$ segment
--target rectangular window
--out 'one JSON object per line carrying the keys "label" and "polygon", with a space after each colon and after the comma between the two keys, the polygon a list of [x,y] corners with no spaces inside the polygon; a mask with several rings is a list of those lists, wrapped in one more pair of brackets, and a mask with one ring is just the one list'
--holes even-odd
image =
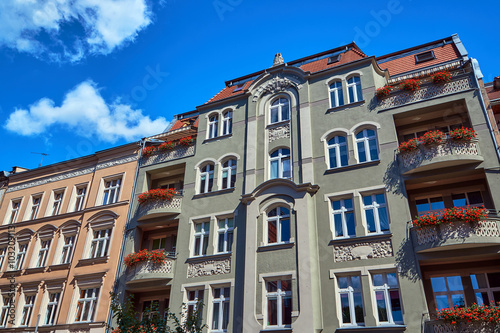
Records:
{"label": "rectangular window", "polygon": [[6,247],[2,247],[1,249],[0,247],[0,271],[1,271],[5,257],[6,251]]}
{"label": "rectangular window", "polygon": [[335,237],[350,237],[355,236],[355,222],[353,204],[353,199],[342,199],[340,200],[332,201],[333,219],[334,227],[334,231]]}
{"label": "rectangular window", "polygon": [[[5,294],[4,296],[3,294],[2,306],[0,316],[0,327],[5,327],[7,323],[7,321],[9,317],[9,310],[11,306],[11,301],[13,302],[15,301],[11,298],[7,297],[7,294]],[[14,304],[12,304],[12,307],[14,307]]]}
{"label": "rectangular window", "polygon": [[21,200],[11,201],[11,210],[8,224],[11,224],[16,222],[17,217],[19,210],[21,202]]}
{"label": "rectangular window", "polygon": [[267,318],[267,326],[272,327],[285,327],[291,325],[292,303],[292,297],[291,280],[277,280],[273,281],[266,281]]}
{"label": "rectangular window", "polygon": [[431,277],[431,283],[436,303],[436,308],[439,310],[446,308],[459,307],[465,307],[465,301],[464,290],[462,282],[461,277],[457,275],[458,276],[453,276]]}
{"label": "rectangular window", "polygon": [[77,211],[83,210],[84,206],[85,197],[87,188],[86,184],[85,186],[77,187],[76,190],[76,194],[74,211],[76,212]]}
{"label": "rectangular window", "polygon": [[75,239],[76,236],[72,235],[74,236],[66,236],[64,239],[64,244],[62,250],[61,259],[60,264],[65,264],[70,263],[72,255],[73,248]]}
{"label": "rectangular window", "polygon": [[49,296],[44,324],[47,325],[54,325],[56,321],[56,316],[60,297],[60,293],[58,292],[56,293],[50,293]]}
{"label": "rectangular window", "polygon": [[452,198],[454,207],[475,206],[479,206],[479,207],[484,205],[483,199],[480,191],[476,191],[472,192],[469,192],[457,194],[452,194]]}
{"label": "rectangular window", "polygon": [[39,251],[37,263],[36,267],[44,267],[47,259],[48,254],[51,241],[52,240],[41,240],[41,246]]}
{"label": "rectangular window", "polygon": [[494,273],[489,273],[471,274],[471,278],[474,291],[476,297],[476,301],[478,305],[487,305],[492,302],[496,304],[500,303],[500,272],[496,272]]}
{"label": "rectangular window", "polygon": [[199,256],[208,254],[207,253],[208,244],[209,238],[209,234],[210,222],[203,222],[201,223],[197,223],[194,225],[195,229],[194,240],[194,256]]}
{"label": "rectangular window", "polygon": [[380,274],[372,274],[373,287],[375,294],[376,304],[379,322],[383,323],[386,322],[392,324],[402,324],[403,320],[402,309],[399,291],[398,280],[396,273],[384,273]]}
{"label": "rectangular window", "polygon": [[102,205],[106,205],[111,204],[118,202],[120,190],[121,181],[121,177],[116,179],[110,180],[104,180],[104,185],[103,200]]}
{"label": "rectangular window", "polygon": [[379,194],[369,195],[363,196],[363,207],[365,214],[366,221],[368,230],[368,233],[381,233],[389,231],[389,219],[388,215],[385,194],[381,193]]}
{"label": "rectangular window", "polygon": [[342,316],[342,321],[343,325],[364,325],[364,319],[363,304],[361,284],[361,277],[358,276],[337,277],[337,284],[339,289],[340,305]]}
{"label": "rectangular window", "polygon": [[432,212],[439,211],[445,208],[444,202],[442,197],[434,197],[430,198],[420,199],[416,200],[416,206],[419,217],[420,216],[427,214]]}
{"label": "rectangular window", "polygon": [[18,244],[18,250],[19,248],[16,258],[16,270],[18,270],[22,269],[24,262],[28,246],[28,243],[23,243],[25,244]]}
{"label": "rectangular window", "polygon": [[85,289],[80,291],[80,297],[78,301],[78,305],[76,313],[75,322],[92,322],[96,310],[96,306],[97,300],[99,293],[99,288],[93,288],[89,289]]}
{"label": "rectangular window", "polygon": [[42,196],[36,196],[32,197],[32,203],[30,215],[29,220],[33,220],[36,219],[39,209],[41,201]]}
{"label": "rectangular window", "polygon": [[105,230],[100,230],[94,231],[94,237],[92,241],[90,254],[90,258],[97,258],[106,256],[108,252],[109,245],[111,233],[111,229],[103,229]]}
{"label": "rectangular window", "polygon": [[233,224],[233,218],[227,218],[223,219],[218,219],[218,252],[221,253],[231,252],[233,240],[233,233],[234,229]]}
{"label": "rectangular window", "polygon": [[[195,316],[197,311],[198,311],[198,307],[200,307],[199,311],[202,312],[203,301],[204,297],[204,290],[200,289],[196,289],[198,290],[188,290],[187,293],[187,304],[186,302],[187,310],[187,314],[188,318],[191,317]],[[200,318],[201,320],[201,316],[200,314]]]}
{"label": "rectangular window", "polygon": [[290,242],[291,235],[290,216],[290,212],[288,208],[282,207],[278,207],[273,209],[267,213],[267,221],[268,227],[267,232],[268,240],[268,244],[279,243],[286,243]]}
{"label": "rectangular window", "polygon": [[422,53],[420,53],[415,55],[415,61],[417,64],[422,62],[429,61],[435,59],[434,51],[430,50]]}
{"label": "rectangular window", "polygon": [[153,300],[151,301],[144,301],[142,311],[142,319],[148,318],[151,319],[154,317],[159,315],[159,300]]}
{"label": "rectangular window", "polygon": [[62,202],[64,191],[60,191],[58,192],[54,192],[53,204],[50,216],[54,216],[59,214],[62,203]]}
{"label": "rectangular window", "polygon": [[27,326],[29,325],[33,309],[33,307],[35,299],[35,295],[26,295],[25,298],[25,303],[23,307],[23,310],[21,319],[20,326]]}
{"label": "rectangular window", "polygon": [[230,287],[225,287],[223,288],[213,288],[213,299],[212,303],[213,307],[212,326],[212,332],[223,332],[227,331],[229,320],[229,314],[230,292]]}

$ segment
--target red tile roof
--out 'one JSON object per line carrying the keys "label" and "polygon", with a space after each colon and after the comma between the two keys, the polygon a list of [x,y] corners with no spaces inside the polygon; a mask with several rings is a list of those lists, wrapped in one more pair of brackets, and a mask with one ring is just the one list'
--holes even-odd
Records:
{"label": "red tile roof", "polygon": [[244,94],[253,81],[254,80],[250,80],[245,83],[242,89],[235,92],[233,91],[236,89],[237,85],[233,85],[228,87],[226,87],[204,104],[224,99],[230,97],[239,95]]}
{"label": "red tile roof", "polygon": [[306,72],[308,71],[314,73],[325,69],[335,67],[347,63],[364,58],[367,56],[358,51],[354,47],[341,55],[340,61],[330,64],[328,64],[329,57],[325,58],[301,65],[300,68]]}
{"label": "red tile roof", "polygon": [[189,126],[192,122],[194,127],[198,127],[198,116],[192,116],[194,117],[190,117],[177,120],[174,124],[170,129],[169,131],[177,130],[178,129],[187,126]]}
{"label": "red tile roof", "polygon": [[392,76],[422,68],[442,63],[460,58],[461,56],[459,52],[453,43],[449,43],[432,49],[435,55],[435,59],[417,64],[415,60],[415,53],[395,59],[384,62],[381,62],[385,59],[382,57],[377,58],[380,68],[389,70],[389,74]]}
{"label": "red tile roof", "polygon": [[500,99],[500,89],[495,90],[492,84],[491,86],[485,87],[487,94],[489,99],[492,100]]}

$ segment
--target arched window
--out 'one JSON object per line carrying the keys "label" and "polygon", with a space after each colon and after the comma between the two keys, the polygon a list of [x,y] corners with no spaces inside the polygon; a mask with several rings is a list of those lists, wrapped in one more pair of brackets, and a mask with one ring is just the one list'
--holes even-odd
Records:
{"label": "arched window", "polygon": [[233,188],[235,184],[236,180],[236,168],[237,164],[235,159],[230,159],[226,161],[222,164],[221,174],[222,172],[222,189]]}
{"label": "arched window", "polygon": [[378,152],[378,147],[376,134],[375,130],[369,129],[365,129],[360,131],[356,135],[356,139],[358,158],[358,162],[364,162],[377,160],[379,159]]}
{"label": "arched window", "polygon": [[336,107],[344,105],[343,91],[342,86],[342,81],[334,81],[329,87],[331,106],[332,107]]}
{"label": "arched window", "polygon": [[360,78],[359,76],[353,76],[347,80],[347,86],[348,90],[349,102],[350,103],[358,102],[363,100],[362,94],[362,90]]}
{"label": "arched window", "polygon": [[223,131],[222,135],[228,135],[232,133],[232,120],[233,112],[231,111],[226,111],[223,115],[222,119],[223,125]]}
{"label": "arched window", "polygon": [[212,191],[214,175],[214,165],[210,163],[209,163],[204,166],[200,168],[200,193],[207,193]]}
{"label": "arched window", "polygon": [[267,213],[267,244],[280,243],[288,243],[290,240],[290,212],[288,208],[282,207],[278,207],[271,210]]}
{"label": "arched window", "polygon": [[219,115],[215,114],[209,117],[208,128],[208,139],[215,138],[218,136],[218,116]]}
{"label": "arched window", "polygon": [[287,98],[278,98],[271,104],[270,111],[270,123],[274,123],[289,120],[289,102]]}
{"label": "arched window", "polygon": [[284,149],[279,149],[273,152],[270,156],[270,179],[281,178],[291,178],[290,150],[291,149],[282,148]]}
{"label": "arched window", "polygon": [[335,168],[349,165],[348,164],[348,156],[347,141],[345,136],[335,136],[328,140],[327,145],[329,157],[329,168]]}

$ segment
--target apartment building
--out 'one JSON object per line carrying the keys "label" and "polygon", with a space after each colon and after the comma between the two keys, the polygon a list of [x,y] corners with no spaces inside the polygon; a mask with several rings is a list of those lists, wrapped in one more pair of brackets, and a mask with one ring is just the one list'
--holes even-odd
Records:
{"label": "apartment building", "polygon": [[19,170],[8,175],[8,184],[0,210],[0,290],[1,294],[0,332],[34,332],[37,326],[39,332],[105,332],[110,304],[109,292],[113,290],[118,260],[120,253],[137,164],[139,145],[135,143],[97,152],[91,155],[31,170]]}
{"label": "apartment building", "polygon": [[[178,312],[184,303],[191,312],[201,300],[206,332],[416,332],[453,331],[454,327],[435,319],[436,309],[500,300],[500,238],[497,211],[500,204],[498,130],[491,108],[486,107],[487,97],[477,61],[471,59],[457,34],[443,39],[382,56],[368,56],[354,43],[287,63],[279,53],[270,68],[227,81],[225,88],[196,110],[177,115],[168,131],[145,139],[126,233],[117,286],[122,296],[133,295],[139,317],[156,303],[155,313]],[[454,207],[487,207],[489,215],[479,222],[442,224],[419,228],[414,219]],[[141,251],[163,250],[167,255],[161,264],[145,260],[126,266],[122,261]],[[454,140],[453,131],[462,127],[474,130],[469,140]],[[430,136],[438,129],[442,135],[438,141],[429,145],[411,139]],[[402,142],[415,142],[412,150],[399,149]],[[443,81],[433,77],[444,71]],[[157,199],[169,189],[170,195]],[[376,90],[385,87],[386,95]]]}

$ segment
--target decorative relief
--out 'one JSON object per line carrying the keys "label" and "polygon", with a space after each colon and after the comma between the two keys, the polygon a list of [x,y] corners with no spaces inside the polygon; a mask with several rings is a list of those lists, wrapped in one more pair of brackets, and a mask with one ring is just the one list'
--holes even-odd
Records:
{"label": "decorative relief", "polygon": [[401,153],[400,157],[403,164],[404,168],[413,168],[419,166],[422,162],[431,160],[436,157],[456,155],[471,155],[475,156],[479,155],[477,147],[477,141],[465,142],[451,140],[447,140],[443,143],[438,145],[426,146],[420,145],[416,151],[405,153]]}
{"label": "decorative relief", "polygon": [[284,138],[290,138],[290,125],[289,123],[284,125],[272,128],[271,127],[268,131],[269,142],[272,142],[279,139]]}
{"label": "decorative relief", "polygon": [[226,274],[230,273],[231,269],[231,257],[226,259],[214,260],[207,260],[202,262],[192,263],[188,263],[187,277],[190,278],[204,276],[219,275]]}
{"label": "decorative relief", "polygon": [[6,192],[12,192],[24,189],[42,185],[49,183],[67,179],[91,173],[97,170],[114,166],[135,161],[139,158],[135,155],[134,155],[123,158],[117,159],[103,163],[99,163],[96,167],[83,168],[75,171],[64,173],[55,176],[43,178],[35,181],[25,183],[14,186],[8,188]]}
{"label": "decorative relief", "polygon": [[166,261],[162,264],[156,264],[149,261],[145,262],[138,263],[135,267],[133,271],[131,272],[133,275],[148,274],[156,273],[163,274],[169,274],[173,273],[173,259],[169,258],[166,258]]}
{"label": "decorative relief", "polygon": [[253,101],[255,102],[262,96],[268,93],[272,94],[284,91],[291,87],[295,87],[298,90],[302,88],[302,85],[285,77],[285,78],[278,77],[274,77],[265,84],[260,86],[257,90],[253,97]]}
{"label": "decorative relief", "polygon": [[500,233],[497,221],[491,220],[487,220],[472,224],[468,223],[443,224],[438,226],[431,226],[414,230],[416,231],[417,241],[418,245],[422,245],[440,240],[441,241],[448,239],[453,239],[470,237],[471,235],[475,235],[479,237],[500,237]]}
{"label": "decorative relief", "polygon": [[181,208],[182,202],[182,197],[180,196],[175,196],[170,200],[166,201],[162,200],[156,200],[150,201],[140,204],[137,213],[138,216],[142,216],[144,215],[149,211],[155,209],[165,209],[178,210]]}
{"label": "decorative relief", "polygon": [[335,262],[342,262],[349,261],[372,258],[380,258],[389,257],[393,256],[392,243],[389,239],[385,241],[363,242],[351,244],[341,245],[336,245],[334,248],[334,258]]}
{"label": "decorative relief", "polygon": [[397,93],[391,94],[391,96],[384,99],[379,103],[379,109],[385,109],[393,107],[400,106],[405,104],[449,94],[466,90],[473,88],[473,84],[470,76],[442,84],[431,84],[423,87],[415,92],[402,91]]}
{"label": "decorative relief", "polygon": [[158,163],[165,162],[177,159],[194,155],[195,149],[194,145],[189,146],[177,146],[173,149],[168,151],[163,152],[159,152],[154,155],[147,157],[141,157],[141,166],[145,166]]}

